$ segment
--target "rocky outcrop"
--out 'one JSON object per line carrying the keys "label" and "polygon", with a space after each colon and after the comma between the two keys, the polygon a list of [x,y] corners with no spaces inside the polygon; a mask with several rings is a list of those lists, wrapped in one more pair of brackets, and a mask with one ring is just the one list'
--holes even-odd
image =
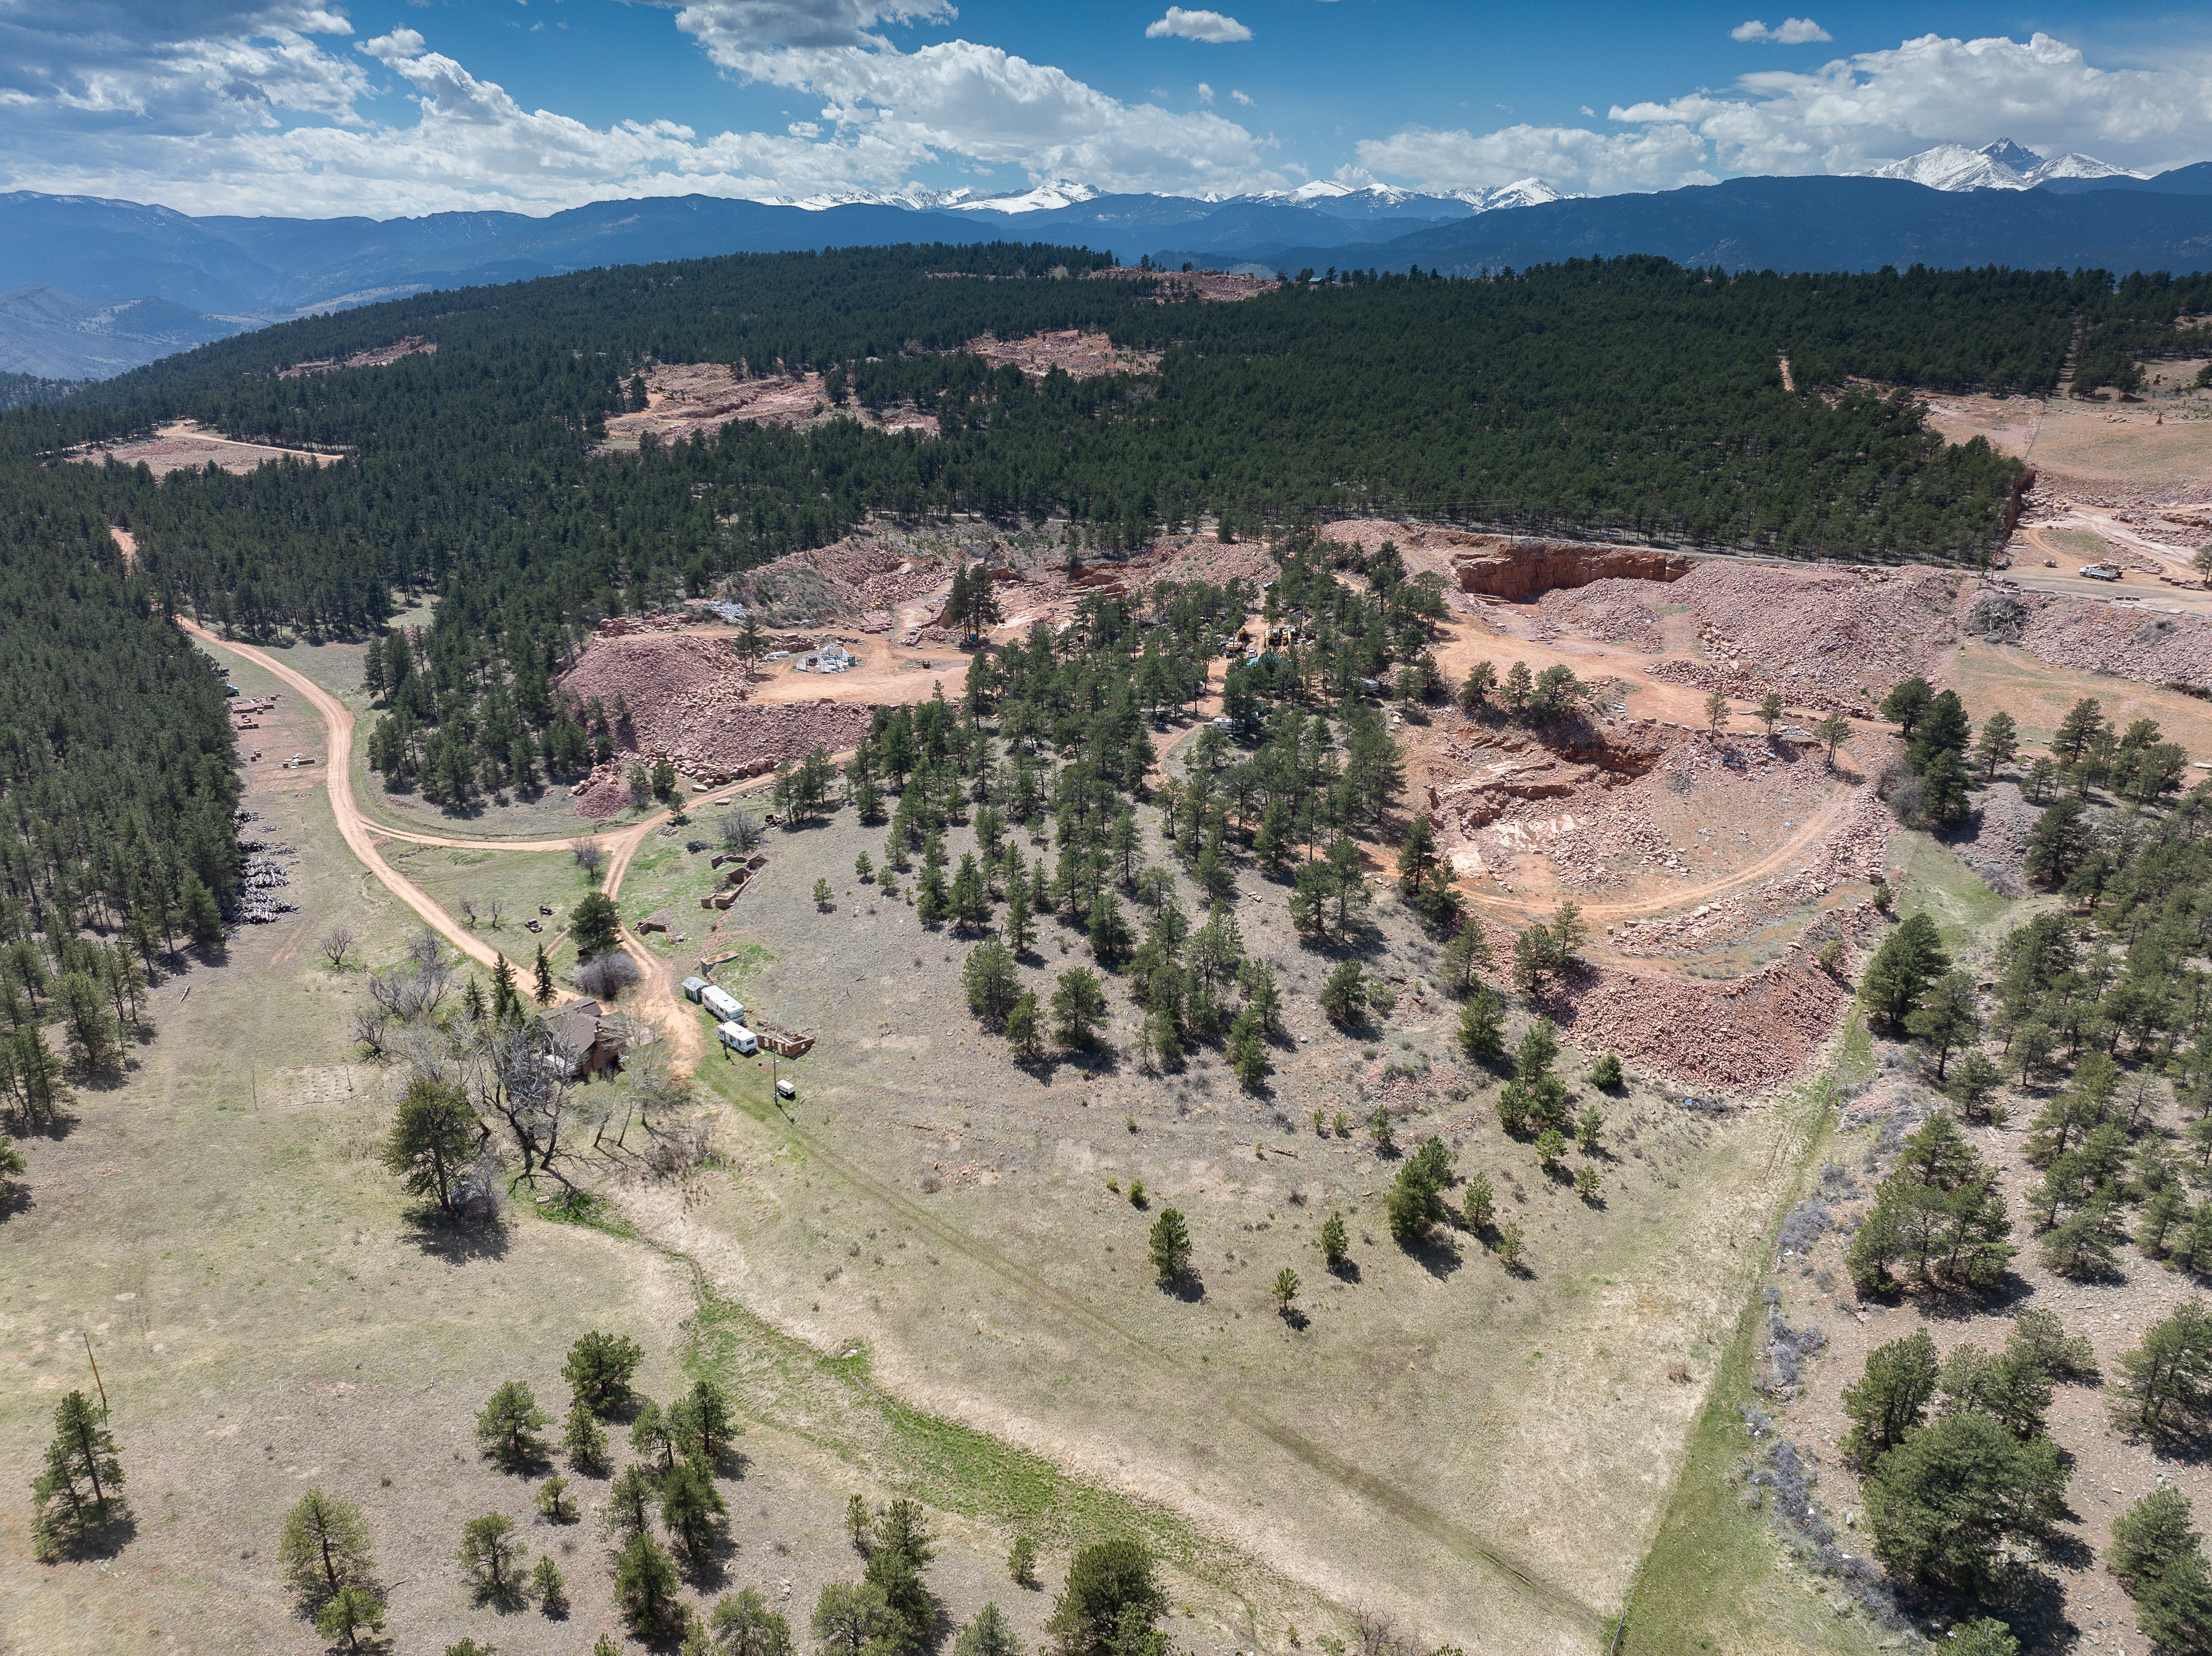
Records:
{"label": "rocky outcrop", "polygon": [[1500,539],[1453,555],[1452,568],[1461,591],[1513,600],[1530,599],[1554,588],[1574,588],[1607,578],[1673,582],[1690,573],[1695,561],[1684,555],[1650,548],[1527,540]]}

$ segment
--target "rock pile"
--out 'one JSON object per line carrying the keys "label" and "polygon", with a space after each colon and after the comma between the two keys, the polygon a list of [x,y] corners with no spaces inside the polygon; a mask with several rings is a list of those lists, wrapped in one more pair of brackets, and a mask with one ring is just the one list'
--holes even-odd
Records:
{"label": "rock pile", "polygon": [[1853,996],[1794,948],[1788,956],[1746,978],[1717,988],[1601,968],[1561,997],[1553,1016],[1565,1038],[1591,1052],[1613,1052],[1631,1066],[1698,1085],[1747,1089],[1771,1087],[1793,1077],[1826,1040]]}
{"label": "rock pile", "polygon": [[636,745],[611,764],[599,767],[571,791],[580,813],[593,819],[612,816],[627,799],[627,773],[631,765],[668,759],[680,773],[708,787],[767,773],[783,761],[797,761],[818,746],[835,753],[854,747],[870,727],[872,707],[829,701],[763,704],[715,697],[704,693],[678,698],[635,716]]}
{"label": "rock pile", "polygon": [[[235,924],[264,924],[273,922],[280,914],[297,912],[297,905],[273,895],[289,884],[290,864],[280,859],[297,857],[295,847],[274,844],[257,833],[241,831],[238,842],[240,851],[247,854],[242,864],[240,889],[233,919]],[[258,813],[240,809],[234,816],[242,830],[258,820]]]}
{"label": "rock pile", "polygon": [[1952,850],[1991,888],[2002,895],[2017,897],[2027,895],[2023,863],[2029,837],[2039,813],[2023,798],[2016,784],[2001,781],[1981,793],[1978,808],[1968,822],[1948,838]]}
{"label": "rock pile", "polygon": [[1954,573],[1930,568],[1787,568],[1708,559],[1687,577],[1665,588],[1665,603],[1685,605],[1698,626],[1706,663],[1725,673],[1728,682],[1704,685],[1743,697],[1775,688],[1794,707],[1868,708],[1899,680],[1928,671],[1940,652],[1953,638]]}
{"label": "rock pile", "polygon": [[1548,640],[1571,634],[1656,654],[1665,646],[1653,605],[1664,600],[1651,580],[1607,578],[1573,589],[1556,588],[1545,593],[1539,601],[1538,638]]}
{"label": "rock pile", "polygon": [[2014,636],[2021,646],[2051,664],[2151,683],[2212,688],[2212,622],[2147,609],[2136,604],[2057,597],[1998,588],[1978,597],[1968,619],[1970,628],[1990,628],[1986,635],[1999,638],[2016,627]]}
{"label": "rock pile", "polygon": [[949,562],[908,547],[890,535],[864,529],[830,544],[786,555],[750,573],[741,584],[745,599],[770,604],[788,596],[796,575],[799,585],[818,589],[825,606],[841,615],[866,616],[868,612],[888,612],[904,604],[930,594],[950,581],[952,571]]}
{"label": "rock pile", "polygon": [[594,640],[560,682],[562,693],[578,704],[597,696],[608,707],[621,695],[643,740],[647,721],[659,719],[672,702],[705,695],[726,701],[744,699],[750,689],[741,663],[728,641],[657,634],[650,636],[630,635],[619,643]]}

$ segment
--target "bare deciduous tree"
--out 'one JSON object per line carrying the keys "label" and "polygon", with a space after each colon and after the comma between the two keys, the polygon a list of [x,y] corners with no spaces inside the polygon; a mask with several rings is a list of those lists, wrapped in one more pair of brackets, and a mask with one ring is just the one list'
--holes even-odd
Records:
{"label": "bare deciduous tree", "polygon": [[499,929],[504,907],[503,899],[493,895],[486,900],[484,907],[492,929]]}
{"label": "bare deciduous tree", "polygon": [[574,980],[579,988],[595,999],[611,1000],[619,995],[620,992],[640,980],[641,970],[631,956],[618,949],[610,949],[590,959],[577,968]]}
{"label": "bare deciduous tree", "polygon": [[761,825],[748,811],[733,808],[719,815],[715,821],[715,830],[722,844],[727,848],[748,852],[762,841],[763,831]]}
{"label": "bare deciduous tree", "polygon": [[326,957],[334,970],[342,970],[345,958],[355,947],[356,938],[354,931],[339,925],[327,931],[319,940],[318,947]]}
{"label": "bare deciduous tree", "polygon": [[390,1015],[380,1004],[373,1001],[356,1007],[353,1016],[351,1031],[354,1039],[373,1057],[380,1059],[386,1055],[386,1044],[390,1024]]}
{"label": "bare deciduous tree", "polygon": [[590,879],[597,880],[607,859],[605,849],[590,840],[579,840],[572,843],[571,851],[575,864]]}
{"label": "bare deciduous tree", "polygon": [[1367,1606],[1360,1606],[1353,1611],[1354,1648],[1359,1656],[1402,1656],[1407,1648],[1405,1641],[1401,1638],[1394,1617]]}
{"label": "bare deciduous tree", "polygon": [[467,927],[471,930],[475,928],[478,914],[473,898],[464,895],[456,899],[455,906]]}
{"label": "bare deciduous tree", "polygon": [[573,1097],[576,1087],[567,1063],[547,1063],[543,1034],[535,1028],[478,1024],[456,1056],[478,1108],[502,1123],[520,1165],[520,1178],[530,1181],[540,1172],[550,1174],[573,1195],[577,1190],[561,1164],[575,1157],[572,1131],[586,1124]]}

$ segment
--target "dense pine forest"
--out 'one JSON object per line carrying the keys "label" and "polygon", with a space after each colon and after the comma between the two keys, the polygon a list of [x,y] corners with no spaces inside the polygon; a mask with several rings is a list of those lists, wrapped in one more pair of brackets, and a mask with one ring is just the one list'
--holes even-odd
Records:
{"label": "dense pine forest", "polygon": [[[1643,258],[1577,263],[1472,281],[1353,272],[1231,304],[1174,302],[1151,280],[1084,280],[1110,256],[1049,246],[999,244],[732,257],[419,296],[246,334],[87,389],[11,384],[0,432],[8,553],[0,576],[0,737],[9,816],[0,944],[40,937],[64,971],[70,937],[204,934],[235,883],[228,733],[211,673],[161,618],[188,610],[249,636],[373,631],[410,597],[435,597],[435,623],[388,663],[396,702],[416,725],[573,767],[586,749],[547,688],[564,644],[595,616],[648,608],[789,550],[831,540],[871,513],[1066,523],[1087,554],[1106,556],[1172,525],[1247,536],[1375,512],[1548,532],[1594,531],[1829,558],[1972,560],[1996,542],[2019,467],[1980,443],[1951,448],[1922,428],[1907,388],[2050,391],[2063,373],[2179,351],[2177,316],[2212,305],[2212,279],[2001,271],[1731,276]],[[616,458],[592,452],[639,369],[650,362],[724,361],[746,375],[821,370],[832,403],[932,412],[939,439],[836,420],[806,432],[748,425]],[[270,464],[247,476],[61,464],[64,450],[189,416],[231,435],[337,452],[335,464]],[[1036,381],[962,353],[967,340],[1064,328],[1106,331],[1121,348],[1160,353],[1157,373]],[[418,335],[440,347],[382,367],[281,378],[277,370]],[[103,525],[131,529],[139,555],[127,570]]]}

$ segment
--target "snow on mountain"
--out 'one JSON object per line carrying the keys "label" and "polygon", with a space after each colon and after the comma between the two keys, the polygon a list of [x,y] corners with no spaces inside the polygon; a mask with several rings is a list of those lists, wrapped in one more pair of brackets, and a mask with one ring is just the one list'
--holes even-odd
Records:
{"label": "snow on mountain", "polygon": [[2118,177],[2139,178],[2146,176],[2077,153],[2069,153],[2041,162],[2023,174],[2032,185],[2039,185],[2051,179],[2095,179]]}
{"label": "snow on mountain", "polygon": [[1269,191],[1253,193],[1238,199],[1256,202],[1288,202],[1302,205],[1358,197],[1374,205],[1395,207],[1417,198],[1419,192],[1379,185],[1353,185],[1330,179],[1316,179],[1289,191]]}
{"label": "snow on mountain", "polygon": [[2006,137],[1983,146],[1978,153],[1999,164],[2023,175],[2041,164],[2043,160],[2040,155]]}
{"label": "snow on mountain", "polygon": [[831,191],[799,198],[765,198],[763,204],[793,206],[812,212],[847,205],[884,205],[923,211],[963,205],[972,192],[964,187],[947,193],[920,185],[909,185],[890,191],[854,188]]}
{"label": "snow on mountain", "polygon": [[2017,170],[1983,152],[1956,143],[1945,143],[1872,170],[1869,176],[1906,180],[1939,190],[1954,191],[1990,188],[2021,191],[2030,187]]}
{"label": "snow on mountain", "polygon": [[1019,194],[975,198],[963,189],[945,198],[939,204],[957,210],[990,210],[1012,214],[1058,209],[1091,201],[1105,193],[1092,186],[1065,179],[1049,180]]}
{"label": "snow on mountain", "polygon": [[1450,197],[1467,203],[1477,214],[1498,209],[1547,204],[1561,200],[1588,198],[1580,193],[1564,192],[1540,177],[1532,177],[1486,190],[1479,186],[1446,192]]}
{"label": "snow on mountain", "polygon": [[2142,176],[2085,155],[2071,154],[2049,160],[2008,138],[2001,138],[1976,150],[1950,142],[1874,169],[1868,176],[1904,179],[1946,191],[1984,189],[2030,190],[2048,179]]}

